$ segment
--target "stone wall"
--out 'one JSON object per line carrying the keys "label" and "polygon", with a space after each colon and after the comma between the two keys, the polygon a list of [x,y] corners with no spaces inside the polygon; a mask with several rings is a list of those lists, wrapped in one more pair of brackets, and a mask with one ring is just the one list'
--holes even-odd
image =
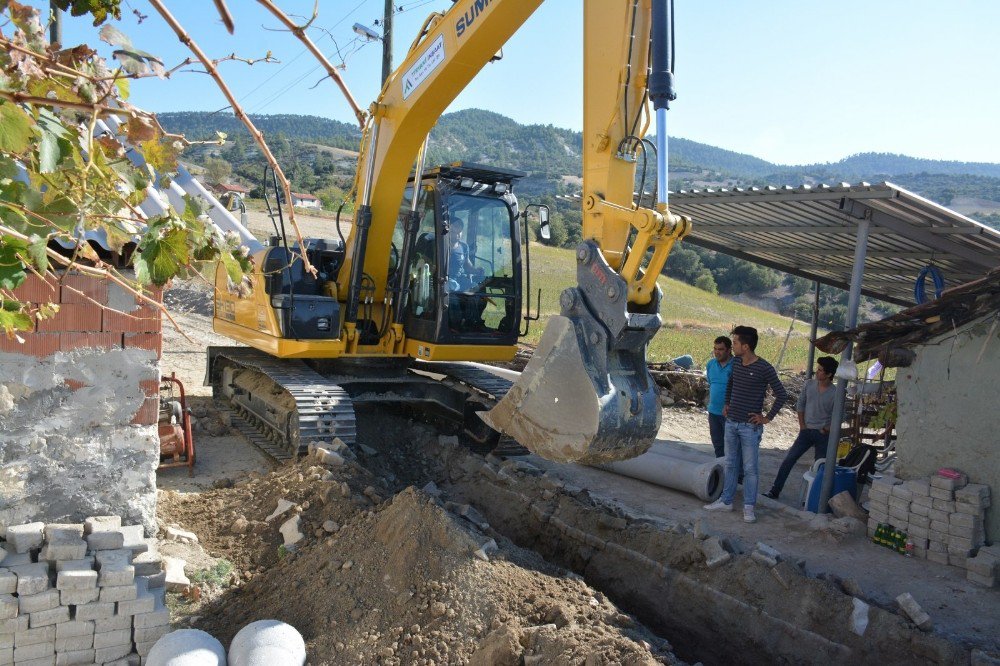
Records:
{"label": "stone wall", "polygon": [[[1000,328],[993,330],[991,338],[987,339],[992,323],[992,316],[957,329],[957,335],[948,335],[914,348],[917,358],[911,367],[897,369],[898,415],[897,426],[898,476],[905,479],[927,478],[942,467],[956,468],[968,474],[970,482],[989,485],[994,498],[1000,493],[1000,412],[997,399],[1000,376],[1000,351],[997,346]],[[988,542],[1000,542],[1000,509],[992,505],[986,512],[986,537]]]}
{"label": "stone wall", "polygon": [[160,457],[157,431],[159,363],[161,340],[159,310],[148,304],[138,305],[133,295],[116,285],[85,276],[69,274],[60,281],[31,276],[14,294],[26,301],[60,303],[58,315],[40,322],[36,331],[11,338],[0,335],[0,527],[33,521],[80,522],[89,515],[116,514],[155,533],[156,469]]}

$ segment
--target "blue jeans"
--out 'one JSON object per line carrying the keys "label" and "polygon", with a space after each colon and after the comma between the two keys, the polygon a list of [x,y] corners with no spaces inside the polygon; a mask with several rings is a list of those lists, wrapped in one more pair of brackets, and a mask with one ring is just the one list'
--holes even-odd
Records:
{"label": "blue jeans", "polygon": [[714,450],[716,458],[721,458],[725,456],[724,442],[725,440],[725,428],[726,418],[722,415],[708,412],[708,420],[711,440]]}
{"label": "blue jeans", "polygon": [[727,419],[725,425],[725,472],[724,487],[721,499],[725,504],[732,504],[737,486],[740,466],[743,470],[744,506],[755,506],[758,491],[759,471],[759,448],[763,433],[763,426]]}
{"label": "blue jeans", "polygon": [[818,459],[825,456],[825,451],[829,436],[816,429],[803,429],[799,434],[786,455],[780,467],[772,488],[773,495],[779,495],[792,469],[796,463],[810,448],[814,449],[814,458]]}

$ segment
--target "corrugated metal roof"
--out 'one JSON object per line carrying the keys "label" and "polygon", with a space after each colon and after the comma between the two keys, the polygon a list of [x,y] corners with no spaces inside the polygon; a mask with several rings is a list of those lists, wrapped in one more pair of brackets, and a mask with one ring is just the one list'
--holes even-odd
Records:
{"label": "corrugated metal roof", "polygon": [[859,219],[870,218],[871,224],[862,292],[868,296],[906,306],[914,305],[914,282],[922,269],[932,263],[943,273],[947,289],[980,278],[1000,264],[1000,232],[888,182],[878,184],[836,185],[682,191],[670,194],[670,211],[692,217],[694,229],[683,241],[843,289],[849,289]]}

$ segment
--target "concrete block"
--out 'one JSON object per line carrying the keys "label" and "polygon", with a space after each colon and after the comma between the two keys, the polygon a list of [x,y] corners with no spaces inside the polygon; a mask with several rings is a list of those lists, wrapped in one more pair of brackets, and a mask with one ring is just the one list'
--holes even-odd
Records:
{"label": "concrete block", "polygon": [[935,562],[941,564],[947,565],[949,560],[948,552],[937,552],[933,550],[929,549],[927,552],[927,560]]}
{"label": "concrete block", "polygon": [[955,491],[955,501],[961,503],[981,504],[985,503],[988,505],[991,498],[990,487],[984,484],[974,484],[970,483],[965,487]]}
{"label": "concrete block", "polygon": [[105,662],[103,666],[141,666],[141,656],[133,652],[122,658],[114,660],[109,662]]}
{"label": "concrete block", "polygon": [[710,569],[715,568],[724,564],[730,560],[732,556],[722,545],[718,537],[711,537],[701,542],[701,548],[706,558],[706,564]]}
{"label": "concrete block", "polygon": [[111,602],[99,602],[95,603],[80,605],[75,608],[74,617],[75,620],[95,620],[111,618],[115,613],[115,603]]}
{"label": "concrete block", "polygon": [[908,522],[908,518],[910,514],[908,509],[890,506],[889,511],[890,522],[892,522],[894,526],[899,527],[899,522]]}
{"label": "concrete block", "polygon": [[0,663],[5,665],[10,664],[14,664],[13,657],[13,647],[7,648],[0,648]]}
{"label": "concrete block", "polygon": [[184,570],[186,565],[186,561],[180,558],[165,556],[163,558],[165,581],[165,586],[168,591],[183,591],[190,585],[191,581],[186,575]]}
{"label": "concrete block", "polygon": [[71,651],[61,651],[57,652],[55,666],[69,666],[93,664],[95,659],[95,651],[91,648]]}
{"label": "concrete block", "polygon": [[920,495],[914,494],[911,500],[911,505],[917,505],[926,507],[930,508],[933,502],[933,498],[929,495]]}
{"label": "concrete block", "polygon": [[59,594],[58,590],[50,590],[34,595],[18,595],[18,606],[19,614],[28,614],[51,609],[60,605]]}
{"label": "concrete block", "polygon": [[156,552],[145,552],[136,556],[133,561],[133,564],[136,576],[151,576],[159,574],[162,570],[162,556]]}
{"label": "concrete block", "polygon": [[905,482],[903,483],[892,487],[890,497],[906,500],[908,503],[911,499],[914,493],[906,486]]}
{"label": "concrete block", "polygon": [[0,620],[0,634],[14,634],[17,632],[27,631],[29,628],[29,616],[19,616],[15,618]]}
{"label": "concrete block", "polygon": [[18,617],[19,612],[19,605],[18,598],[10,594],[0,595],[0,620],[7,620]]}
{"label": "concrete block", "polygon": [[135,647],[136,653],[143,657],[147,657],[157,641],[151,641],[149,642],[136,642]]}
{"label": "concrete block", "polygon": [[986,509],[978,505],[956,502],[955,513],[981,517],[985,514]]}
{"label": "concrete block", "polygon": [[950,515],[950,523],[952,526],[956,525],[970,527],[982,527],[983,523],[982,519],[976,516],[956,512]]}
{"label": "concrete block", "polygon": [[966,538],[971,540],[978,545],[983,543],[984,539],[984,531],[982,525],[966,527],[966,526],[952,524],[949,528],[949,535],[961,538]]}
{"label": "concrete block", "polygon": [[125,657],[132,652],[132,645],[131,640],[126,644],[116,646],[111,646],[104,648],[95,649],[95,661],[101,664]]}
{"label": "concrete block", "polygon": [[47,564],[27,564],[11,567],[11,571],[17,575],[17,595],[26,595],[37,594],[43,592],[49,588],[49,572]]}
{"label": "concrete block", "polygon": [[55,647],[54,642],[45,642],[19,647],[15,647],[14,652],[14,657],[15,663],[19,663],[24,660],[38,659],[43,657],[47,657],[55,654]]}
{"label": "concrete block", "polygon": [[50,655],[48,656],[36,659],[29,659],[16,662],[16,666],[55,666],[55,655]]}
{"label": "concrete block", "polygon": [[931,511],[931,507],[918,504],[914,502],[911,505],[910,509],[911,515],[915,515],[923,517],[928,517]]}
{"label": "concrete block", "polygon": [[171,631],[169,624],[164,624],[155,626],[134,629],[133,635],[135,643],[148,642],[154,642]]}
{"label": "concrete block", "polygon": [[102,566],[99,572],[98,583],[98,587],[112,587],[130,585],[134,584],[135,576],[133,565],[107,564]]}
{"label": "concrete block", "polygon": [[199,541],[197,535],[192,532],[171,526],[167,526],[164,531],[166,540],[177,541],[183,543],[198,543]]}
{"label": "concrete block", "polygon": [[100,588],[95,588],[80,590],[64,590],[60,592],[60,604],[65,606],[90,604],[99,600]]}
{"label": "concrete block", "polygon": [[948,541],[949,551],[951,553],[966,553],[966,557],[973,548],[981,544],[976,543],[973,539],[956,536],[950,536]]}
{"label": "concrete block", "polygon": [[[933,510],[930,517],[930,529],[942,532],[947,533],[950,527],[950,522],[948,517],[941,518],[941,515],[935,516],[935,512]],[[943,512],[936,512],[939,514],[948,515]]]}
{"label": "concrete block", "polygon": [[968,558],[966,564],[966,570],[983,576],[989,576],[996,575],[1000,569],[1000,560],[989,556],[984,556],[982,550],[976,557]]}
{"label": "concrete block", "polygon": [[894,496],[889,497],[888,505],[890,509],[895,508],[909,511],[908,510],[911,503],[909,499],[905,499]]}
{"label": "concrete block", "polygon": [[75,620],[55,625],[55,637],[57,641],[61,639],[82,636],[89,636],[95,633],[95,625],[94,621],[81,621]]}
{"label": "concrete block", "polygon": [[899,595],[896,599],[897,603],[904,614],[908,618],[923,631],[929,631],[932,627],[932,623],[930,617],[926,614],[915,600],[909,592]]}
{"label": "concrete block", "polygon": [[301,665],[306,662],[305,642],[299,632],[292,626],[276,620],[262,620],[248,624],[236,634],[230,644],[229,663],[233,666],[252,666],[256,664],[276,663]]}
{"label": "concrete block", "polygon": [[95,632],[106,632],[130,628],[133,626],[133,616],[117,614],[109,618],[94,620]]}
{"label": "concrete block", "polygon": [[84,522],[84,534],[88,535],[96,532],[112,530],[116,530],[122,526],[120,516],[94,516],[87,518]]}
{"label": "concrete block", "polygon": [[[15,633],[7,633],[5,634],[0,634],[0,650],[14,647],[14,643]],[[0,665],[4,662],[0,659]]]}
{"label": "concrete block", "polygon": [[156,607],[156,597],[147,591],[140,591],[139,596],[133,600],[118,602],[118,613],[125,615],[139,615],[145,613],[150,613],[154,611]]}
{"label": "concrete block", "polygon": [[955,512],[955,501],[950,500],[933,499],[932,509],[950,514]]}
{"label": "concrete block", "polygon": [[94,634],[90,634],[61,638],[57,638],[55,642],[55,647],[57,652],[62,652],[80,650],[85,650],[93,648]]}
{"label": "concrete block", "polygon": [[149,551],[149,544],[146,540],[144,530],[142,525],[133,525],[129,526],[122,526],[119,530],[124,536],[123,548],[130,550],[135,554]]}
{"label": "concrete block", "polygon": [[34,561],[30,552],[26,553],[17,553],[6,551],[2,561],[0,561],[0,566],[7,568],[28,564],[32,564]]}
{"label": "concrete block", "polygon": [[75,570],[71,569],[57,572],[56,581],[56,589],[61,590],[85,590],[97,588],[98,572],[90,569],[83,569]]}
{"label": "concrete block", "polygon": [[12,594],[16,592],[17,584],[17,576],[8,569],[0,568],[0,594]]}
{"label": "concrete block", "polygon": [[960,554],[955,554],[949,553],[948,558],[948,562],[949,566],[965,569],[968,558]]}
{"label": "concrete block", "polygon": [[6,533],[6,544],[5,548],[19,554],[27,553],[34,549],[40,548],[44,540],[44,523],[39,522],[8,526]]}
{"label": "concrete block", "polygon": [[48,540],[39,555],[40,560],[54,561],[67,560],[78,560],[86,556],[87,548],[87,543],[81,538],[69,535],[58,534],[52,539]]}
{"label": "concrete block", "polygon": [[869,514],[869,519],[875,521],[876,524],[881,523],[887,522],[889,516],[887,512],[883,512],[870,509]]}
{"label": "concrete block", "polygon": [[135,584],[132,585],[114,586],[100,588],[100,601],[105,602],[115,602],[132,600],[136,598],[137,594],[137,589]]}
{"label": "concrete block", "polygon": [[901,483],[903,481],[891,475],[884,475],[878,478],[872,478],[871,484],[872,490],[888,493],[891,492],[892,487]]}
{"label": "concrete block", "polygon": [[954,500],[954,491],[932,486],[930,489],[930,496],[935,499],[950,501]]}
{"label": "concrete block", "polygon": [[930,529],[930,521],[929,517],[911,513],[908,522],[911,527],[916,526]]}
{"label": "concrete block", "polygon": [[989,588],[995,587],[997,584],[997,574],[985,575],[968,570],[967,573],[967,580]]}
{"label": "concrete block", "polygon": [[907,531],[908,536],[914,538],[921,538],[926,540],[929,536],[929,530],[926,528],[911,524],[908,528]]}
{"label": "concrete block", "polygon": [[61,561],[56,561],[56,572],[71,570],[93,570],[95,563],[95,559],[93,554],[77,560]]}
{"label": "concrete block", "polygon": [[15,647],[19,647],[49,642],[54,642],[56,638],[56,626],[51,625],[33,629],[26,629],[15,633]]}
{"label": "concrete block", "polygon": [[929,496],[930,483],[928,479],[911,479],[903,482],[902,486],[911,492],[912,496]]}
{"label": "concrete block", "polygon": [[90,550],[95,551],[115,550],[122,549],[124,544],[124,536],[120,530],[108,530],[104,531],[94,532],[86,536],[87,544]]}
{"label": "concrete block", "polygon": [[958,479],[953,479],[935,474],[930,477],[930,484],[932,488],[936,488],[954,491],[958,489],[963,488],[968,484],[968,477],[963,472]]}
{"label": "concrete block", "polygon": [[50,523],[45,525],[43,532],[46,541],[50,541],[54,538],[69,537],[82,538],[84,534],[84,527],[82,523],[66,524],[68,523]]}
{"label": "concrete block", "polygon": [[165,587],[166,577],[166,571],[161,571],[155,575],[137,576],[137,580],[141,577],[145,582],[148,589],[162,588]]}
{"label": "concrete block", "polygon": [[61,605],[51,609],[34,612],[29,615],[31,628],[42,627],[68,621],[70,620],[70,607]]}
{"label": "concrete block", "polygon": [[106,632],[98,632],[94,634],[93,641],[93,647],[97,649],[127,644],[131,642],[131,629],[122,629]]}
{"label": "concrete block", "polygon": [[114,549],[95,552],[95,568],[99,570],[105,565],[118,566],[122,566],[131,564],[134,558],[131,550],[122,548],[120,549]]}
{"label": "concrete block", "polygon": [[133,617],[133,626],[137,629],[154,627],[166,625],[170,624],[169,610],[165,608],[160,608],[148,613],[138,614]]}
{"label": "concrete block", "polygon": [[939,540],[930,539],[928,543],[928,549],[934,551],[943,553],[947,553],[947,543]]}

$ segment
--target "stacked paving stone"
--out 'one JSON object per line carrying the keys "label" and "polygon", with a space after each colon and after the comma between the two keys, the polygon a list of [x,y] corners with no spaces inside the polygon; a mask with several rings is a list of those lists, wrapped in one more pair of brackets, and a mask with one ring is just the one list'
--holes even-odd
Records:
{"label": "stacked paving stone", "polygon": [[[970,484],[964,476],[957,480],[934,474],[928,479],[915,479],[903,481],[890,476],[873,480],[870,492],[868,532],[871,537],[879,523],[892,525],[896,529],[905,533],[913,545],[913,556],[968,569],[967,563],[985,543],[984,517],[991,502],[990,487],[983,484]],[[985,577],[979,581],[976,574],[968,577],[986,585]]]}
{"label": "stacked paving stone", "polygon": [[88,517],[84,524],[44,524],[40,522],[7,527],[5,540],[0,546],[0,663],[18,666],[57,666],[81,664],[139,665],[157,639],[169,631],[169,614],[165,604],[164,574],[155,539],[145,539],[141,525],[123,527],[119,516]]}

